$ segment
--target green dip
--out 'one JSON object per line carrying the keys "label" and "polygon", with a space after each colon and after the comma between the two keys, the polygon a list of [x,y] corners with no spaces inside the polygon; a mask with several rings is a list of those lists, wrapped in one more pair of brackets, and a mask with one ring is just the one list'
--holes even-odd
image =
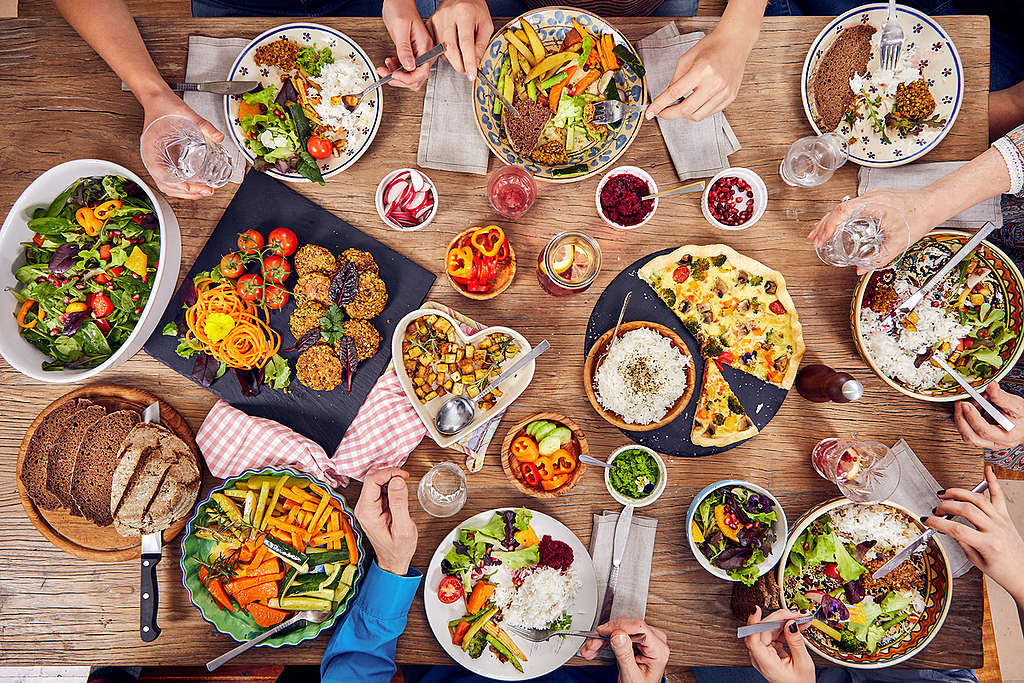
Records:
{"label": "green dip", "polygon": [[627,497],[637,499],[645,498],[653,492],[658,483],[660,475],[657,460],[648,452],[639,448],[633,448],[623,451],[612,461],[613,469],[608,471],[610,484],[615,491]]}

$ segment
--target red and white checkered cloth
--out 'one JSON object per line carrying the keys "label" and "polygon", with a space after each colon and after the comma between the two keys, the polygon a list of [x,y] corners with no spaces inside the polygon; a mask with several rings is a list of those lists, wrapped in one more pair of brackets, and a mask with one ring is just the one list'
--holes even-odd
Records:
{"label": "red and white checkered cloth", "polygon": [[384,373],[376,383],[331,458],[316,442],[272,420],[250,416],[222,401],[217,402],[206,417],[196,437],[196,441],[212,474],[220,479],[234,476],[248,469],[270,466],[290,466],[319,478],[335,486],[347,486],[350,477],[361,480],[367,471],[380,467],[401,466],[426,433],[426,428],[403,390],[394,368]]}

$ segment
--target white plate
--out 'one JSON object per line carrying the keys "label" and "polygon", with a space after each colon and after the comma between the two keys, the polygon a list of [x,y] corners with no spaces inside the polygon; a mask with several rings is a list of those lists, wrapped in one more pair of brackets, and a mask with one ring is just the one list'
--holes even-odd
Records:
{"label": "white plate", "polygon": [[[404,369],[402,346],[404,335],[409,323],[422,316],[433,315],[444,318],[453,324],[464,344],[470,344],[492,333],[499,332],[507,334],[515,340],[520,349],[520,354],[529,352],[532,348],[529,342],[519,333],[507,327],[491,326],[471,335],[467,335],[463,324],[439,309],[423,308],[408,313],[396,326],[392,340],[392,356],[401,385],[420,418],[424,423],[431,438],[441,447],[447,447],[472,433],[475,429],[511,404],[527,387],[533,378],[536,361],[531,361],[511,378],[503,382],[499,388],[503,393],[494,407],[487,411],[477,409],[476,416],[469,426],[455,435],[445,436],[439,433],[434,426],[434,421],[441,405],[451,396],[438,397],[423,405],[417,396],[411,379]],[[505,361],[501,367],[506,367],[516,361],[517,357]]]}
{"label": "white plate", "polygon": [[[901,137],[893,131],[888,131],[891,143],[883,143],[878,134],[863,136],[848,145],[850,161],[863,166],[886,167],[902,165],[921,158],[936,146],[952,128],[958,115],[964,95],[964,77],[961,59],[950,37],[936,21],[914,8],[897,5],[897,15],[905,36],[904,49],[916,49],[912,62],[918,62],[922,67],[922,76],[927,80],[936,103],[935,113],[948,119],[942,129],[925,128],[920,135]],[[805,59],[801,76],[801,97],[807,118],[816,133],[822,133],[812,118],[807,94],[810,77],[819,60],[832,44],[836,36],[845,28],[860,24],[870,24],[878,29],[873,38],[876,44],[887,17],[887,3],[876,3],[855,8],[835,18],[815,38]],[[849,140],[852,130],[844,121],[836,131]],[[868,64],[868,71],[878,67],[878,55],[876,50]]]}
{"label": "white plate", "polygon": [[[367,85],[377,78],[372,60],[354,40],[335,29],[314,23],[302,22],[282,25],[269,30],[256,37],[237,57],[227,75],[227,80],[257,80],[265,87],[271,85],[279,88],[281,83],[281,72],[275,68],[256,65],[253,56],[257,47],[285,37],[301,46],[330,47],[336,60],[342,58],[351,58],[363,69],[360,75],[363,82]],[[349,146],[339,158],[331,156],[318,162],[325,180],[345,170],[355,163],[370,146],[379,128],[382,117],[382,93],[380,88],[365,97],[360,105],[372,108],[371,124],[364,132],[363,140],[355,147]],[[242,96],[224,96],[225,117],[229,124],[230,135],[251,165],[257,157],[244,146],[244,134],[238,122],[237,110]],[[272,168],[265,172],[278,179],[290,182],[311,182],[297,172],[283,173]]]}
{"label": "white plate", "polygon": [[[522,674],[509,663],[503,664],[487,649],[479,659],[472,659],[458,646],[452,644],[447,622],[465,615],[464,599],[449,605],[441,603],[436,593],[443,576],[440,567],[441,561],[451,548],[460,528],[484,526],[496,512],[507,509],[503,508],[480,513],[466,520],[451,531],[440,544],[431,559],[424,584],[424,602],[427,619],[438,642],[445,651],[457,664],[481,676],[497,680],[519,681],[531,679],[548,673],[562,666],[576,654],[584,641],[578,637],[554,638],[545,643],[533,643],[509,631],[509,636],[527,657]],[[545,514],[532,510],[531,525],[539,537],[546,535],[566,543],[571,547],[574,557],[572,568],[582,583],[571,615],[573,619],[570,629],[590,630],[597,615],[598,591],[594,566],[588,551],[574,534],[560,522]]]}

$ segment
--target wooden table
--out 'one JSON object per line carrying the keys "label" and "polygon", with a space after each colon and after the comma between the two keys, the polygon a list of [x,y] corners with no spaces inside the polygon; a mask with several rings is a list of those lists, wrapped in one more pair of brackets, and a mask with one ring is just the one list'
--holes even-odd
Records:
{"label": "wooden table", "polygon": [[[682,525],[691,497],[709,482],[737,476],[766,486],[779,497],[791,521],[836,492],[813,472],[807,455],[818,438],[855,433],[890,443],[904,436],[943,485],[973,485],[983,467],[979,455],[961,442],[951,423],[949,406],[913,401],[885,387],[857,356],[848,327],[854,272],[823,266],[803,239],[813,221],[844,195],[856,193],[856,166],[844,167],[823,189],[790,189],[778,179],[777,166],[793,139],[809,133],[796,86],[807,47],[826,18],[769,19],[750,59],[740,97],[726,112],[743,146],[730,161],[757,170],[766,180],[772,200],[760,224],[736,235],[715,231],[703,218],[693,194],[663,202],[656,217],[640,230],[619,233],[605,226],[593,208],[596,178],[573,185],[541,185],[537,204],[525,218],[507,228],[524,265],[512,287],[494,302],[474,303],[458,295],[440,278],[430,297],[487,323],[511,324],[531,340],[550,339],[553,348],[540,362],[532,385],[509,411],[504,427],[540,410],[555,408],[573,417],[586,431],[594,454],[606,453],[627,441],[590,409],[580,382],[585,324],[599,293],[618,271],[645,254],[676,244],[724,242],[784,273],[801,316],[808,349],[806,362],[822,362],[854,372],[865,384],[865,398],[848,405],[812,405],[793,392],[765,432],[728,453],[701,459],[669,459],[669,488],[659,502],[642,512],[659,518],[647,619],[670,633],[673,665],[747,665],[745,649],[735,640],[729,606],[731,585],[711,577],[692,559]],[[24,517],[14,484],[15,457],[26,426],[43,407],[69,389],[30,381],[0,363],[4,400],[0,425],[0,664],[123,663],[150,665],[201,664],[234,644],[203,621],[181,588],[177,546],[167,546],[159,567],[161,638],[146,646],[138,639],[138,563],[91,564],[58,552]],[[119,91],[118,80],[61,20],[33,19],[2,21],[4,74],[0,87],[4,108],[0,201],[7,207],[40,172],[70,158],[100,157],[142,172],[137,139],[143,117],[133,97]],[[430,228],[406,235],[384,228],[372,207],[372,191],[387,168],[414,166],[423,94],[387,89],[386,115],[371,150],[341,181],[296,187],[320,204],[440,274],[444,246],[459,229],[496,220],[485,199],[485,177],[430,171],[440,191],[441,212]],[[988,23],[984,17],[948,17],[941,20],[960,48],[967,76],[964,106],[951,133],[928,161],[968,159],[985,149],[987,136]],[[483,471],[469,477],[470,497],[462,518],[492,507],[527,505],[557,517],[588,544],[594,513],[614,507],[597,472],[587,472],[571,496],[552,502],[524,498],[506,481],[495,454],[505,431],[500,429]],[[578,227],[599,238],[605,267],[588,293],[555,302],[540,289],[529,266],[551,234]],[[953,608],[939,636],[910,666],[937,668],[981,666],[982,582],[976,569],[955,583]],[[143,19],[138,22],[159,67],[169,80],[183,77],[188,35],[254,36],[278,20],[179,20],[172,23]],[[197,429],[215,397],[142,353],[100,379],[143,387],[170,401]],[[232,196],[231,185],[200,203],[171,200],[182,227],[184,274]],[[620,162],[647,167],[663,188],[677,181],[657,126],[648,123]],[[418,596],[398,649],[401,662],[448,662],[430,632]],[[391,52],[378,19],[324,20],[355,38],[377,62]],[[249,652],[242,662],[318,663],[328,638],[295,647]],[[421,537],[414,564],[422,569],[441,539],[459,521],[431,519],[414,507]],[[412,486],[433,463],[456,456],[426,440],[408,459]],[[616,24],[635,41],[664,24],[665,19],[619,19]],[[712,29],[713,19],[679,20],[681,31]],[[352,504],[358,495],[358,484],[343,493]]]}

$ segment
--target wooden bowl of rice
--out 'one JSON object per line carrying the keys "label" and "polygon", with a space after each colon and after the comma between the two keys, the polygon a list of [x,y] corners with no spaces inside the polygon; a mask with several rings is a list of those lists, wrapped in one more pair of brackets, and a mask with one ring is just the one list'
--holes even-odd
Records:
{"label": "wooden bowl of rice", "polygon": [[[563,495],[573,488],[579,480],[586,466],[578,457],[589,453],[588,442],[582,429],[572,420],[561,414],[553,412],[542,412],[533,415],[513,425],[507,432],[502,445],[501,454],[501,462],[503,470],[510,481],[520,492],[533,497],[544,499],[554,498]],[[558,488],[548,491],[532,487],[524,482],[511,450],[511,443],[519,436],[525,433],[524,429],[532,421],[545,420],[565,426],[572,432],[572,438],[569,444],[563,446],[577,459],[577,466],[570,476],[568,481]]]}

